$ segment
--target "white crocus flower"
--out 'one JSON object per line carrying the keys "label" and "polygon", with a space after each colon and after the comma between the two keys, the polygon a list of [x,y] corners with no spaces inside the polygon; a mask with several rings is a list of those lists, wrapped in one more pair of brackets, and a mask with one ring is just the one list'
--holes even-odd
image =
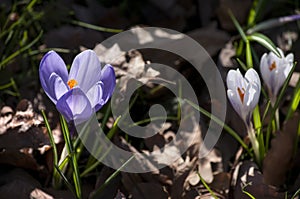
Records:
{"label": "white crocus flower", "polygon": [[269,95],[272,105],[274,105],[276,100],[277,95],[279,90],[282,86],[292,68],[294,60],[294,55],[291,53],[289,54],[285,57],[282,50],[278,48],[277,48],[281,56],[281,58],[276,56],[273,52],[263,54],[260,61],[260,69],[262,77],[264,81],[268,88]]}
{"label": "white crocus flower", "polygon": [[227,92],[228,98],[232,105],[235,110],[243,120],[247,126],[249,126],[252,113],[254,109],[258,102],[260,94],[261,88],[261,83],[259,77],[257,73],[254,69],[249,69],[246,73],[244,78],[239,70],[239,69],[235,70],[230,70],[227,76],[227,85],[228,89]]}
{"label": "white crocus flower", "polygon": [[260,161],[259,145],[255,135],[255,131],[253,128],[251,120],[252,113],[255,107],[258,103],[261,90],[261,84],[260,79],[257,73],[254,69],[249,69],[246,73],[244,78],[238,68],[237,70],[229,70],[227,77],[227,85],[228,89],[227,92],[228,98],[232,105],[235,110],[243,120],[246,126],[248,135],[252,145],[255,155],[257,161]]}

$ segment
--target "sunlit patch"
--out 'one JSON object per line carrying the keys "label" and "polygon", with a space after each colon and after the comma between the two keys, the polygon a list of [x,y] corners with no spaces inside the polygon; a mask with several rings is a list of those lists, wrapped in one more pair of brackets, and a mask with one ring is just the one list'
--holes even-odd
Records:
{"label": "sunlit patch", "polygon": [[238,93],[240,97],[241,102],[243,103],[244,100],[245,90],[244,88],[240,89],[238,86],[237,91],[238,89]]}
{"label": "sunlit patch", "polygon": [[71,89],[77,85],[78,85],[78,82],[74,79],[72,79],[67,82],[67,83],[70,89]]}
{"label": "sunlit patch", "polygon": [[276,69],[277,65],[276,67],[276,64],[274,60],[273,62],[269,67],[270,72],[271,71],[275,69]]}

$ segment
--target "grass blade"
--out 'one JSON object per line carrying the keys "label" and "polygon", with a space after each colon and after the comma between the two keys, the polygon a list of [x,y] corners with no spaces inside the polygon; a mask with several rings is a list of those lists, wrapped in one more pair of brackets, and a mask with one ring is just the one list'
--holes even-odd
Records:
{"label": "grass blade", "polygon": [[66,121],[62,115],[60,115],[60,121],[64,138],[65,140],[69,155],[70,155],[71,159],[71,163],[73,171],[73,177],[75,188],[77,198],[80,199],[82,198],[81,185],[79,170],[75,152],[74,152],[73,148],[73,144],[71,143],[70,134]]}
{"label": "grass blade", "polygon": [[235,131],[218,118],[213,115],[204,109],[200,107],[192,102],[186,99],[184,100],[191,105],[194,108],[199,111],[206,116],[218,124],[218,125],[223,126],[224,130],[225,130],[238,141],[245,150],[252,156],[252,154],[249,149],[247,145],[245,143]]}
{"label": "grass blade", "polygon": [[244,31],[235,17],[231,11],[230,9],[228,12],[228,13],[230,17],[238,31],[245,43],[247,40],[247,39],[246,35]]}
{"label": "grass blade", "polygon": [[293,114],[296,110],[299,105],[300,99],[300,78],[299,78],[296,86],[294,92],[293,96],[292,100],[293,99],[291,103],[287,114],[285,120],[286,121],[291,118]]}
{"label": "grass blade", "polygon": [[281,26],[286,23],[294,21],[300,19],[300,15],[299,14],[297,15],[293,15],[281,17],[274,19],[270,19],[266,21],[262,22],[258,24],[252,28],[247,30],[247,33],[250,34],[254,33],[255,32],[264,30],[276,27]]}
{"label": "grass blade", "polygon": [[16,57],[26,50],[30,48],[36,43],[37,43],[43,34],[43,31],[41,31],[37,37],[31,42],[27,45],[23,47],[16,51],[12,54],[2,61],[1,61],[0,65],[0,69],[10,62],[11,61]]}
{"label": "grass blade", "polygon": [[90,199],[98,198],[97,196],[99,195],[104,188],[108,185],[110,181],[120,173],[121,169],[127,165],[134,157],[135,159],[135,156],[130,157],[118,170],[117,170],[107,179],[105,181],[99,188],[95,190],[93,194],[92,194],[90,198],[92,198]]}
{"label": "grass blade", "polygon": [[197,174],[199,177],[201,182],[204,186],[209,192],[214,199],[218,199],[218,198],[215,194],[207,184],[203,178],[201,176],[199,172],[197,172]]}
{"label": "grass blade", "polygon": [[270,51],[271,51],[279,57],[281,57],[281,56],[278,50],[277,49],[276,45],[266,36],[260,33],[254,33],[252,34],[247,36],[247,39],[250,41],[255,41],[257,42],[266,48]]}
{"label": "grass blade", "polygon": [[115,33],[119,33],[123,31],[122,29],[115,29],[102,27],[94,25],[80,21],[72,20],[71,22],[72,24],[87,28],[98,31],[106,32]]}

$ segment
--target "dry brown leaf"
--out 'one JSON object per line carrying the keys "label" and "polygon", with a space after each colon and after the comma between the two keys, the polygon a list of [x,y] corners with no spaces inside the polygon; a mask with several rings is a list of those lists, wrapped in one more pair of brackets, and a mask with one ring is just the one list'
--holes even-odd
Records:
{"label": "dry brown leaf", "polygon": [[[120,183],[121,179],[121,177],[122,176],[118,175],[112,179],[109,183],[97,196],[97,198],[111,198],[116,195],[117,195],[118,191],[118,187]],[[101,169],[101,170],[100,174],[97,177],[97,181],[95,186],[95,190],[99,189],[112,174],[113,174],[114,170],[105,166]],[[93,192],[89,195],[91,196],[94,194]]]}
{"label": "dry brown leaf", "polygon": [[253,196],[258,199],[262,198],[265,199],[283,199],[285,194],[283,193],[285,192],[279,192],[273,187],[268,185],[263,182],[263,176],[254,162],[250,161],[244,161],[246,162],[242,162],[239,166],[235,168],[234,172],[235,174],[232,180],[231,186],[232,186],[230,191],[229,194],[229,198],[236,199],[249,199],[249,196],[242,192],[245,191],[249,193]]}
{"label": "dry brown leaf", "polygon": [[230,174],[225,172],[222,172],[215,175],[214,174],[214,178],[211,184],[209,184],[209,187],[214,190],[215,190],[219,193],[223,195],[227,195],[229,191],[230,186],[230,182],[231,176]]}
{"label": "dry brown leaf", "polygon": [[151,199],[155,198],[160,199],[166,199],[168,198],[168,194],[164,188],[161,184],[153,183],[139,183],[135,185],[132,191],[132,198],[143,199]]}
{"label": "dry brown leaf", "polygon": [[210,56],[215,56],[219,51],[219,50],[223,48],[226,43],[230,38],[229,34],[228,33],[217,28],[217,24],[214,22],[205,27],[188,32],[187,35],[193,38],[194,39],[208,52]]}
{"label": "dry brown leaf", "polygon": [[53,199],[55,198],[50,195],[41,190],[42,189],[35,188],[30,194],[30,199]]}
{"label": "dry brown leaf", "polygon": [[12,117],[10,121],[6,123],[2,129],[7,130],[0,135],[0,148],[7,150],[18,150],[24,148],[29,148],[38,149],[38,148],[46,145],[50,145],[49,140],[47,134],[37,125],[40,125],[42,121],[38,116],[33,110],[31,102],[23,100],[18,104],[16,113]]}
{"label": "dry brown leaf", "polygon": [[234,63],[233,63],[232,59],[236,54],[234,47],[232,43],[233,42],[230,42],[226,44],[224,48],[222,48],[221,52],[220,52],[218,60],[220,65],[223,67],[227,67],[230,68],[234,67]]}
{"label": "dry brown leaf", "polygon": [[268,184],[276,186],[280,186],[284,184],[286,179],[286,173],[290,170],[293,156],[295,142],[297,134],[297,131],[299,123],[299,114],[295,114],[293,118],[286,122],[283,126],[282,131],[276,133],[275,138],[272,139],[271,143],[271,147],[267,153],[266,157],[264,158],[263,165],[263,173],[264,181]]}
{"label": "dry brown leaf", "polygon": [[9,171],[8,171],[1,173],[0,178],[0,188],[1,198],[30,198],[31,193],[34,189],[38,188],[42,188],[39,182],[23,170],[21,169],[14,169]]}

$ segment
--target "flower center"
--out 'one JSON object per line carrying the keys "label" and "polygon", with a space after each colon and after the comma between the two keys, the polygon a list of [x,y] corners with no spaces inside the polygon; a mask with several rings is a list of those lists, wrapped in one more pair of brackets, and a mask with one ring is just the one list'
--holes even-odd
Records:
{"label": "flower center", "polygon": [[74,79],[72,79],[67,82],[67,83],[70,89],[72,89],[74,86],[78,85],[78,82]]}
{"label": "flower center", "polygon": [[243,103],[244,100],[245,90],[244,88],[240,89],[238,86],[237,91],[238,89],[238,93],[240,97],[241,102]]}
{"label": "flower center", "polygon": [[276,67],[276,64],[274,60],[273,62],[269,67],[270,72],[271,71],[275,69],[276,69],[277,65]]}

